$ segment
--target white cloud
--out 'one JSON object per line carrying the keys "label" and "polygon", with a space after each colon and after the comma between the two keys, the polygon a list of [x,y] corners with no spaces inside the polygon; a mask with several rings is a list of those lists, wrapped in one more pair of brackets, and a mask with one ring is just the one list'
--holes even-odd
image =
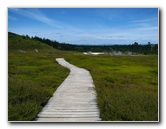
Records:
{"label": "white cloud", "polygon": [[[63,21],[57,21],[56,19],[52,19],[50,18],[38,9],[21,9],[23,8],[17,9],[13,9],[13,8],[9,10],[20,15],[40,22],[50,26],[52,27],[52,29],[48,28],[47,30],[46,26],[42,31],[42,27],[38,28],[37,27],[32,30],[29,28],[24,27],[24,29],[22,28],[15,28],[16,32],[19,30],[20,33],[34,36],[34,34],[41,37],[48,38],[52,40],[56,40],[60,42],[72,43],[79,44],[108,44],[116,44],[121,43],[126,44],[130,44],[134,42],[143,43],[149,41],[153,43],[157,43],[158,37],[158,27],[154,25],[151,24],[151,21],[156,19],[149,19],[151,18],[130,21],[131,25],[132,26],[126,27],[121,27],[123,28],[117,27],[101,27],[100,29],[96,27],[95,29],[85,28],[78,28],[67,23],[63,23]],[[32,32],[34,29],[37,33]]]}
{"label": "white cloud", "polygon": [[58,22],[58,21],[52,19],[43,14],[42,12],[37,9],[33,9],[19,8],[9,8],[9,11],[11,11],[25,17],[38,21],[44,23],[53,27],[59,28],[63,28],[63,26],[59,23]]}

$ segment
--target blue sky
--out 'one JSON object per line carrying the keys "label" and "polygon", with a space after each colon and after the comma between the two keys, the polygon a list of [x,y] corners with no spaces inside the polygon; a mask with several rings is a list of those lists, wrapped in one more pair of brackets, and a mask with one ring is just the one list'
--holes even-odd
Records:
{"label": "blue sky", "polygon": [[158,30],[159,32],[158,23],[158,8],[8,8],[8,31],[12,32],[23,35],[21,34],[32,36],[38,36],[43,38],[47,38],[58,41],[62,43],[81,44],[98,45],[127,44],[132,44],[137,41],[140,44],[146,44],[149,42],[153,43],[158,43]]}

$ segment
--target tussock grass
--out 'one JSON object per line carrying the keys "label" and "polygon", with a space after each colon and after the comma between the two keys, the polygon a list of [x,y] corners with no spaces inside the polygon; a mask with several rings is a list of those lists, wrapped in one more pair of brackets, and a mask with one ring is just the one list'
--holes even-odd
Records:
{"label": "tussock grass", "polygon": [[99,56],[81,55],[78,56],[72,57],[69,56],[65,58],[71,63],[80,67],[88,69],[92,75],[96,87],[97,95],[97,100],[100,110],[100,115],[103,121],[158,121],[158,56],[134,56],[136,57],[128,56],[113,56],[115,57],[107,56]]}
{"label": "tussock grass", "polygon": [[9,121],[25,121],[34,120],[39,112],[58,87],[66,77],[68,75],[69,71],[69,70],[62,67],[58,64],[55,61],[55,55],[52,55],[52,57],[47,57],[42,56],[42,53],[40,56],[35,54],[36,53],[26,54],[15,54],[11,53],[13,54],[9,54],[9,67],[8,65],[9,70],[8,81],[9,81],[8,86],[8,113]]}
{"label": "tussock grass", "polygon": [[[63,57],[64,58],[71,63],[75,65],[89,70],[93,78],[96,87],[97,95],[97,101],[99,106],[100,112],[100,116],[103,121],[158,121],[158,56],[111,56],[106,55],[100,56],[83,55],[79,53],[73,52],[59,51],[37,41],[30,39],[27,37],[23,37],[13,34],[9,34],[8,49],[9,49],[8,58],[8,121],[26,121],[35,120],[36,116],[52,95],[56,89],[67,76],[69,72],[69,70],[61,66],[55,62],[55,58]],[[36,48],[40,52],[34,52]]]}
{"label": "tussock grass", "polygon": [[[30,121],[35,120],[36,117],[39,112],[56,90],[57,88],[67,76],[69,74],[69,70],[59,65],[55,60],[56,57],[62,57],[63,53],[46,45],[41,45],[41,43],[36,42],[32,40],[23,38],[19,36],[13,35],[15,36],[11,38],[12,35],[9,34],[9,39],[8,68],[8,120],[11,121]],[[23,53],[18,50],[22,50],[26,52],[27,53]],[[39,53],[35,52],[35,49],[38,49]]]}

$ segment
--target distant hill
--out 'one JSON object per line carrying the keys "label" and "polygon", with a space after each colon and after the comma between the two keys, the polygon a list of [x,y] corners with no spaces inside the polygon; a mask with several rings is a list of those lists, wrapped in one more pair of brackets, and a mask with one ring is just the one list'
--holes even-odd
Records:
{"label": "distant hill", "polygon": [[36,36],[30,38],[28,35],[24,36],[18,35],[10,32],[8,33],[9,37],[9,49],[19,49],[17,48],[24,49],[38,49],[55,48],[61,50],[71,51],[88,52],[110,52],[115,53],[113,52],[119,53],[117,52],[124,53],[130,53],[146,54],[144,55],[151,54],[158,54],[158,44],[151,44],[149,41],[146,45],[142,45],[136,42],[131,45],[75,45],[67,43],[60,43],[57,41],[53,41],[49,39],[41,38]]}

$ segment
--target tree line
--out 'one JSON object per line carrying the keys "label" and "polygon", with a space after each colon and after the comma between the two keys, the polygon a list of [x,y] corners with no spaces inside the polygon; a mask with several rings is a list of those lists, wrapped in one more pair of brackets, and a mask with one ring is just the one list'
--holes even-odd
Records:
{"label": "tree line", "polygon": [[116,45],[118,44],[112,45],[75,45],[67,43],[59,43],[57,40],[53,41],[49,39],[43,38],[37,37],[39,36],[30,37],[27,35],[23,35],[23,38],[29,38],[51,46],[57,49],[62,50],[71,51],[88,52],[88,51],[95,52],[106,52],[121,51],[122,53],[127,52],[137,53],[144,54],[158,54],[158,44],[151,44],[149,41],[147,44],[143,45],[136,42],[130,45]]}
{"label": "tree line", "polygon": [[109,52],[118,51],[125,52],[129,51],[135,53],[146,54],[144,55],[149,54],[158,54],[158,44],[151,44],[149,41],[147,44],[143,45],[139,44],[140,43],[135,42],[131,45],[75,45],[67,43],[60,43],[57,41],[53,41],[48,39],[42,38],[36,36],[31,38],[34,39],[46,44],[47,44],[57,49],[62,50],[73,51],[86,52],[90,51],[95,52]]}

